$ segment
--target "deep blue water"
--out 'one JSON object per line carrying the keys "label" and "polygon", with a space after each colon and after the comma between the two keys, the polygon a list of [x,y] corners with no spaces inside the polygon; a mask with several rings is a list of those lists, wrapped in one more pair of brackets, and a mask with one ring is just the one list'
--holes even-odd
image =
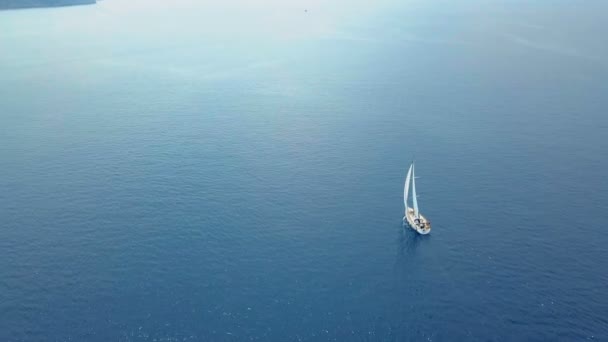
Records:
{"label": "deep blue water", "polygon": [[[248,5],[239,2],[219,5],[106,0],[95,6],[0,12],[0,341],[421,341],[608,340],[608,180],[608,46],[603,16],[608,6],[598,1],[581,3],[492,1],[381,3],[370,5],[357,2]],[[434,222],[431,236],[420,237],[402,227],[402,192],[406,167],[416,157],[420,209]]]}

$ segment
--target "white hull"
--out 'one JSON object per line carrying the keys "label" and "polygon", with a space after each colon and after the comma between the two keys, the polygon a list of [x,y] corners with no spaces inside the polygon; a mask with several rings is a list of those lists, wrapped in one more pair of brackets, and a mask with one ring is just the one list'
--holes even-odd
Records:
{"label": "white hull", "polygon": [[413,208],[407,208],[406,213],[404,219],[408,224],[409,227],[417,232],[422,235],[426,235],[430,233],[431,229],[430,222],[423,216],[419,214],[418,222],[416,221],[417,219],[415,216]]}

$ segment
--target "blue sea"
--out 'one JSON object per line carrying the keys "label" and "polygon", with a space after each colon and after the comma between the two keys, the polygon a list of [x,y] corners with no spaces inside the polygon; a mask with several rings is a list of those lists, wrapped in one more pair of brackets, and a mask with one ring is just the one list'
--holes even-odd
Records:
{"label": "blue sea", "polygon": [[[92,6],[0,11],[0,341],[608,341],[608,53],[606,1],[354,1],[232,1],[217,3],[183,0],[103,0]],[[403,185],[408,165],[415,158],[421,212],[433,222],[432,234],[421,237],[403,226]]]}

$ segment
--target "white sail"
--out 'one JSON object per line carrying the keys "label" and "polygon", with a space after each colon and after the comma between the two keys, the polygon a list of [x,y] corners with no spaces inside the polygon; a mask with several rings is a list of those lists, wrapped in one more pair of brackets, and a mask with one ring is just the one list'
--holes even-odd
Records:
{"label": "white sail", "polygon": [[408,197],[410,182],[412,170],[412,165],[410,165],[410,167],[407,173],[407,174],[404,187],[404,201],[406,213],[407,214],[408,205],[407,200],[408,202]]}
{"label": "white sail", "polygon": [[414,212],[414,214],[416,218],[419,218],[419,213],[417,199],[415,181],[415,169],[413,163],[412,166],[412,197]]}

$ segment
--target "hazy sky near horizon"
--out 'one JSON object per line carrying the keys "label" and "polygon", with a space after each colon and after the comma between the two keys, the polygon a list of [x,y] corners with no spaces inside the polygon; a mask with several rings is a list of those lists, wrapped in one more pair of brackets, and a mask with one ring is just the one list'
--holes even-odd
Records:
{"label": "hazy sky near horizon", "polygon": [[[483,54],[507,45],[516,45],[523,49],[543,50],[550,54],[578,59],[607,68],[608,42],[603,37],[605,23],[602,14],[608,12],[608,3],[597,1],[586,2],[584,6],[565,1],[554,1],[551,6],[521,1],[491,1],[469,0],[456,3],[442,0],[430,1],[411,0],[407,1],[383,0],[371,2],[361,0],[349,1],[300,0],[287,2],[275,0],[252,1],[236,0],[218,2],[210,1],[176,0],[169,2],[158,0],[102,0],[97,5],[68,9],[38,9],[0,13],[0,48],[6,52],[0,55],[0,69],[61,63],[68,64],[81,60],[115,60],[121,56],[139,56],[147,54],[159,54],[168,49],[232,49],[249,65],[253,59],[266,63],[270,59],[280,58],[280,52],[289,49],[288,45],[320,40],[348,40],[378,44],[448,44],[469,46],[470,50]],[[45,11],[45,17],[28,15],[31,11]],[[66,55],[74,56],[67,61]]]}

